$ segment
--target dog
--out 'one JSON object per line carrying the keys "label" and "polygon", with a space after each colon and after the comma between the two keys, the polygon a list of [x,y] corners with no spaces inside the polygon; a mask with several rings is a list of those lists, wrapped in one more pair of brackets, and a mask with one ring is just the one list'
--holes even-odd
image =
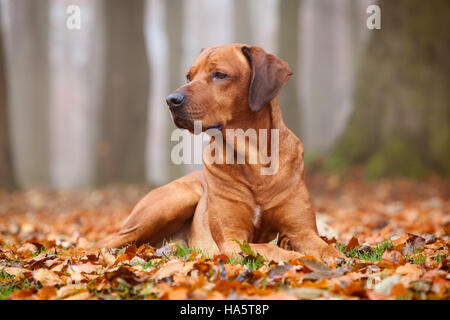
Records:
{"label": "dog", "polygon": [[[240,243],[247,241],[253,251],[270,261],[288,261],[308,254],[319,258],[345,257],[342,253],[322,240],[317,231],[315,214],[305,182],[302,142],[287,127],[283,121],[277,95],[293,73],[288,64],[274,55],[267,53],[260,47],[243,44],[230,44],[205,48],[186,74],[187,82],[166,98],[175,126],[194,132],[195,121],[201,122],[201,131],[219,133],[211,138],[203,153],[204,170],[194,172],[150,192],[136,205],[121,229],[100,243],[104,247],[119,247],[129,242],[146,243],[157,246],[165,239],[185,241],[189,246],[200,249],[212,255],[222,253],[230,257],[240,253]],[[236,140],[230,141],[223,133],[229,130],[253,130],[258,131],[266,129],[272,139],[277,133],[279,142],[256,137],[257,141],[245,141],[245,151],[236,150]],[[277,143],[278,166],[269,174],[261,174],[262,170],[267,169],[267,163],[248,163],[250,158],[262,148],[269,150]],[[270,242],[278,235],[289,240],[290,250],[284,249]],[[246,163],[232,164],[215,161],[218,155],[232,159],[240,158]],[[231,155],[225,151],[230,146]]]}

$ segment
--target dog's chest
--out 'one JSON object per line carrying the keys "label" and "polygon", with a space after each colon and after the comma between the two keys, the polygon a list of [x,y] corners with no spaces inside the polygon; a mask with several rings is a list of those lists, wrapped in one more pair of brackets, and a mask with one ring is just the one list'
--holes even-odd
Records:
{"label": "dog's chest", "polygon": [[259,228],[259,227],[261,223],[261,215],[262,213],[261,208],[258,204],[254,209],[252,223],[253,221],[253,224],[256,229]]}

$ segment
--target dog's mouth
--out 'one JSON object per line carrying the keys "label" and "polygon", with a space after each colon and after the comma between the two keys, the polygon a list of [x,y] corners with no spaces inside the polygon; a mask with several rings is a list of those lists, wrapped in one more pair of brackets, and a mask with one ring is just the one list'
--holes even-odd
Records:
{"label": "dog's mouth", "polygon": [[174,120],[175,125],[179,128],[182,129],[188,129],[188,130],[193,128],[193,121],[191,120],[186,119],[179,117],[175,117]]}
{"label": "dog's mouth", "polygon": [[202,131],[204,131],[212,129],[216,129],[220,131],[222,131],[224,127],[222,123],[220,122],[217,123],[212,125],[206,126],[202,126]]}
{"label": "dog's mouth", "polygon": [[[182,129],[186,129],[192,132],[195,128],[194,127],[194,119],[187,119],[179,116],[175,116],[173,120],[175,125],[179,128]],[[201,125],[201,131],[204,132],[211,129],[216,129],[220,131],[222,131],[224,127],[222,123],[221,122],[217,122],[217,123],[210,125]],[[198,121],[201,123],[200,119]],[[200,129],[199,127],[197,130]]]}

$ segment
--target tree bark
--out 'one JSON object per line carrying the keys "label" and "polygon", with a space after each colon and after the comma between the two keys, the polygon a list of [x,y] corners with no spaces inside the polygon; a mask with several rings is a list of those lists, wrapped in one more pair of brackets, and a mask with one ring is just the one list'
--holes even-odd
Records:
{"label": "tree bark", "polygon": [[298,48],[299,42],[299,12],[300,0],[282,0],[279,4],[279,20],[280,22],[278,31],[279,51],[279,57],[287,62],[294,73],[280,93],[279,99],[283,114],[283,118],[288,127],[299,137],[301,133],[300,120],[300,105],[298,97],[298,80],[299,76],[298,72],[299,52]]}
{"label": "tree bark", "polygon": [[50,117],[49,96],[49,35],[49,4],[48,0],[29,1],[25,0],[19,0],[10,2],[11,10],[11,26],[9,38],[7,79],[8,85],[9,116],[12,120],[10,129],[12,142],[11,147],[15,157],[14,163],[19,185],[26,187],[47,187],[51,184],[50,130],[49,121]]}
{"label": "tree bark", "polygon": [[[168,79],[168,93],[172,92],[182,84],[183,76],[182,64],[183,48],[182,44],[183,38],[183,0],[166,0],[165,17],[166,28],[168,43],[168,73],[169,71]],[[182,165],[175,165],[171,160],[171,148],[168,148],[167,153],[169,164],[169,171],[168,173],[171,180],[181,177],[184,173]],[[172,133],[176,128],[172,120],[170,120],[167,129],[167,136],[169,141]]]}
{"label": "tree bark", "polygon": [[[5,69],[5,60],[3,36],[3,30],[1,30],[0,35],[0,189],[6,189],[10,190],[16,188],[16,184],[10,144],[9,123],[7,99],[6,95],[7,91]],[[1,19],[0,24],[1,26]]]}
{"label": "tree bark", "polygon": [[104,0],[105,64],[103,98],[100,114],[100,131],[97,146],[97,184],[120,182],[135,183],[145,181],[145,160],[147,109],[147,105],[149,86],[149,67],[144,35],[144,0],[135,0],[126,2],[121,0]]}
{"label": "tree bark", "polygon": [[381,9],[381,30],[374,30],[361,64],[357,80],[354,113],[348,126],[331,157],[333,164],[345,164],[361,163],[366,165],[366,175],[371,178],[382,176],[405,175],[421,178],[431,171],[450,176],[450,149],[448,145],[450,138],[450,110],[448,106],[450,81],[450,36],[448,32],[450,28],[450,1],[438,0],[427,3],[420,0],[401,0],[397,1],[381,0],[378,4]]}
{"label": "tree bark", "polygon": [[251,45],[252,44],[251,25],[250,1],[234,0],[233,6],[234,12],[234,39],[236,43],[243,43]]}

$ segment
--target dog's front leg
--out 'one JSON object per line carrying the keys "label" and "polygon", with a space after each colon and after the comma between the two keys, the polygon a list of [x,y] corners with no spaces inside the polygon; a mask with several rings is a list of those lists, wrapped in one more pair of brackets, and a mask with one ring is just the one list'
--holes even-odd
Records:
{"label": "dog's front leg", "polygon": [[194,172],[161,187],[155,189],[148,193],[135,207],[119,231],[96,245],[97,248],[105,247],[110,248],[119,247],[130,242],[142,243],[147,242],[153,245],[175,233],[182,228],[186,221],[192,217],[203,190],[201,182],[202,176],[202,172]]}
{"label": "dog's front leg", "polygon": [[[252,239],[255,230],[254,219],[255,211],[247,202],[226,199],[216,194],[209,202],[208,207],[209,221],[212,235],[221,253],[225,254],[230,258],[238,255],[241,250],[238,242],[242,244],[244,240],[248,242]],[[297,252],[283,249],[273,244],[263,243],[248,243],[254,252],[263,256],[266,260],[279,262],[301,257],[301,255]]]}
{"label": "dog's front leg", "polygon": [[303,254],[314,256],[318,258],[331,258],[336,257],[345,258],[345,255],[335,248],[329,245],[323,240],[320,237],[317,230],[315,212],[310,200],[308,192],[304,184],[298,188],[296,193],[291,197],[284,201],[282,205],[271,210],[266,214],[271,215],[271,220],[275,222],[277,230],[288,238],[290,247],[294,250]]}

